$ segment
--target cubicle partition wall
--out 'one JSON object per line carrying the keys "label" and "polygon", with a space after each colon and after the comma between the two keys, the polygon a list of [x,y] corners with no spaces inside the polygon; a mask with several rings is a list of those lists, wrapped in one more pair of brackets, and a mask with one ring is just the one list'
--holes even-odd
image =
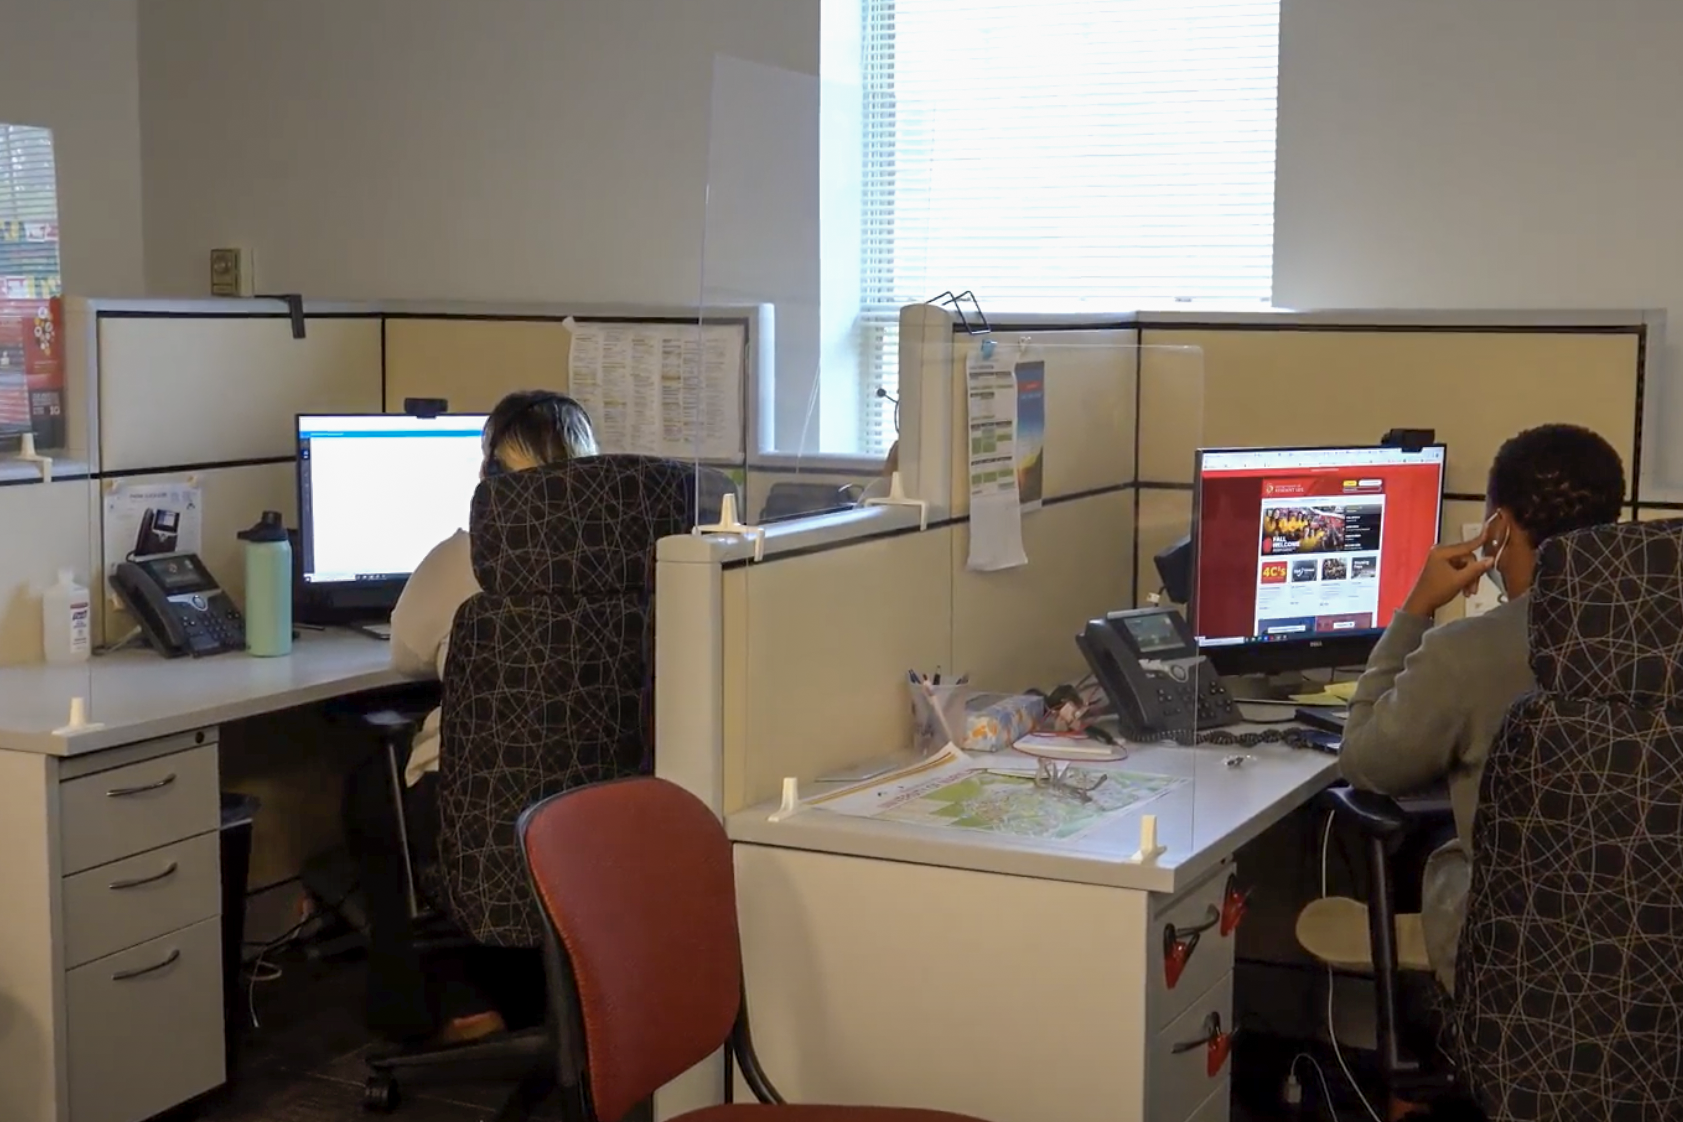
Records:
{"label": "cubicle partition wall", "polygon": [[[42,658],[39,594],[61,567],[71,569],[94,590],[95,642],[116,641],[133,626],[105,593],[105,562],[132,550],[135,516],[147,488],[180,485],[196,501],[202,559],[239,602],[244,578],[238,532],[267,510],[277,510],[294,526],[297,512],[294,416],[299,413],[402,411],[406,397],[445,399],[458,411],[484,411],[511,388],[552,388],[585,397],[611,451],[650,433],[635,423],[645,412],[661,419],[660,370],[642,362],[645,342],[670,337],[693,345],[704,315],[695,309],[532,305],[302,304],[295,318],[286,303],[274,300],[120,301],[70,299],[63,312],[67,420],[62,448],[40,449],[57,459],[54,483],[42,484],[37,466],[0,456],[0,517],[21,532],[0,535],[0,667]],[[747,458],[746,431],[773,332],[769,308],[707,309],[709,330],[732,339],[735,362],[715,388],[732,399],[734,426],[710,446],[707,462],[741,477]],[[687,458],[693,443],[681,431],[664,444],[644,442],[640,447]],[[573,373],[587,367],[574,340],[583,331],[600,347],[582,386]],[[636,401],[624,390],[647,384]]]}
{"label": "cubicle partition wall", "polygon": [[[662,768],[729,812],[776,795],[785,776],[808,780],[869,753],[904,747],[909,736],[908,669],[969,674],[982,689],[1049,687],[1083,672],[1072,638],[1082,621],[1108,609],[1141,603],[1159,587],[1152,556],[1191,529],[1193,455],[1198,447],[1371,445],[1394,428],[1432,428],[1449,447],[1444,534],[1482,518],[1485,472],[1502,440],[1528,426],[1562,419],[1593,427],[1611,441],[1630,466],[1630,504],[1645,517],[1666,507],[1641,499],[1644,383],[1664,333],[1658,312],[1436,314],[1391,312],[1130,315],[1100,326],[1049,319],[995,323],[984,335],[943,307],[913,304],[901,314],[902,473],[918,508],[879,508],[773,526],[761,543],[715,539],[664,542],[661,553],[659,732]],[[1044,501],[1020,520],[1026,565],[984,573],[968,567],[972,537],[966,371],[982,355],[1010,364],[1042,364],[1044,383]]]}

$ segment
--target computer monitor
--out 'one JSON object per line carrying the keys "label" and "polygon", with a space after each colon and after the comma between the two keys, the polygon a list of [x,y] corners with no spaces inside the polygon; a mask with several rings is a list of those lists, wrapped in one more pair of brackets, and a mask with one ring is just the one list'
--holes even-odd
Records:
{"label": "computer monitor", "polygon": [[1189,613],[1200,649],[1224,675],[1276,673],[1363,663],[1393,614],[1401,607],[1440,531],[1446,448],[1438,443],[1415,449],[1392,447],[1207,449],[1197,452],[1195,475],[1193,589]]}
{"label": "computer monitor", "polygon": [[424,418],[404,415],[298,415],[297,419],[300,619],[367,618],[390,612],[410,575],[434,546],[468,524],[471,501],[481,475],[484,415],[445,415]]}

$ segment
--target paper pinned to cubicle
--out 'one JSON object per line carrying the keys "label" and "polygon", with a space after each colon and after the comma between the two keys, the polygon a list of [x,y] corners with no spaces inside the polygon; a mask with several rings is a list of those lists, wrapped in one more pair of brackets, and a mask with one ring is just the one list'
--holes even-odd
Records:
{"label": "paper pinned to cubicle", "polygon": [[104,562],[107,575],[120,563],[131,558],[167,553],[202,552],[203,500],[202,489],[194,479],[145,482],[119,482],[109,485],[104,497],[103,516]]}
{"label": "paper pinned to cubicle", "polygon": [[967,568],[973,571],[997,571],[1027,564],[1022,535],[1022,505],[1018,479],[1017,444],[1018,385],[1014,363],[1001,357],[986,356],[981,349],[972,352],[967,363],[967,423],[970,506],[970,541]]}
{"label": "paper pinned to cubicle", "polygon": [[606,452],[657,455],[681,460],[694,458],[740,462],[744,453],[742,394],[746,329],[740,324],[693,325],[582,323],[570,320],[569,393],[590,415],[600,448]]}

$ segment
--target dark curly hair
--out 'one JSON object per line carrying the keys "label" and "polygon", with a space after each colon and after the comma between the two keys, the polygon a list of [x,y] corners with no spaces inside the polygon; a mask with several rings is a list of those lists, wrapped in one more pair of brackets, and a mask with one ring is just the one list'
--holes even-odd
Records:
{"label": "dark curly hair", "polygon": [[1584,427],[1567,424],[1548,424],[1523,431],[1505,442],[1497,452],[1489,474],[1487,496],[1492,506],[1506,508],[1536,547],[1549,537],[1581,528],[1617,522],[1621,515],[1626,483],[1623,464],[1617,451],[1600,435]]}

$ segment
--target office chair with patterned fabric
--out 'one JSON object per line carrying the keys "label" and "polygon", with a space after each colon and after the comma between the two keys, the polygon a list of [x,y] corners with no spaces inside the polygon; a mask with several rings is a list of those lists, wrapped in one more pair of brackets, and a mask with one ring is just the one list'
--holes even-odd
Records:
{"label": "office chair with patterned fabric", "polygon": [[[476,943],[490,947],[539,948],[546,929],[527,879],[514,828],[524,809],[554,793],[606,779],[635,775],[652,767],[653,568],[656,543],[664,536],[688,534],[697,521],[697,474],[694,467],[642,456],[605,455],[490,477],[475,492],[471,516],[472,564],[482,591],[459,608],[452,627],[443,681],[437,860],[414,869],[419,893]],[[543,1076],[556,1054],[546,1026],[463,1044],[414,1048],[371,1059],[367,1105],[384,1111],[396,1104],[398,1077],[424,1074],[433,1079]],[[541,1089],[539,1079],[528,1079],[523,1095]]]}
{"label": "office chair with patterned fabric", "polygon": [[1541,548],[1530,610],[1531,661],[1539,688],[1514,705],[1492,751],[1481,782],[1466,924],[1460,937],[1452,1018],[1459,1073],[1496,1122],[1589,1118],[1632,1122],[1683,1118],[1683,521],[1599,527],[1550,539]]}
{"label": "office chair with patterned fabric", "polygon": [[569,791],[530,808],[518,823],[522,849],[546,923],[546,963],[558,1051],[557,1067],[563,1116],[571,1122],[617,1122],[657,1090],[727,1044],[759,1103],[708,1107],[681,1117],[692,1122],[778,1122],[976,1122],[961,1115],[929,1110],[784,1104],[754,1054],[746,1017],[731,845],[719,820],[699,799],[664,779],[638,777]]}

